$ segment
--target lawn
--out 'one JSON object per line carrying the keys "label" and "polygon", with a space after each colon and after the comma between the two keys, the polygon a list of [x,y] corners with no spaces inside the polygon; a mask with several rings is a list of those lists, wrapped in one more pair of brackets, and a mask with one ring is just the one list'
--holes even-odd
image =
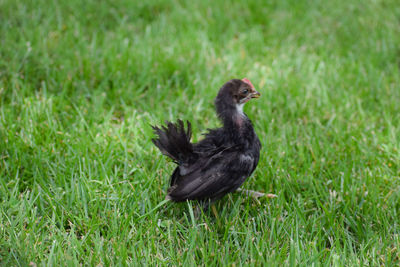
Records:
{"label": "lawn", "polygon": [[[95,1],[0,0],[0,265],[11,266],[108,265],[206,265],[233,266],[262,264],[307,266],[400,265],[400,6],[397,0],[300,1],[296,0],[248,1],[133,1],[129,0]],[[161,154],[150,141],[153,136],[151,125],[178,118],[192,122],[195,142],[208,128],[221,126],[214,112],[213,100],[219,88],[229,79],[248,77],[263,96],[244,107],[263,145],[258,168],[242,187],[278,195],[275,199],[263,198],[258,202],[239,193],[229,194],[204,214],[195,216],[196,202],[174,204],[163,200],[174,164]]]}

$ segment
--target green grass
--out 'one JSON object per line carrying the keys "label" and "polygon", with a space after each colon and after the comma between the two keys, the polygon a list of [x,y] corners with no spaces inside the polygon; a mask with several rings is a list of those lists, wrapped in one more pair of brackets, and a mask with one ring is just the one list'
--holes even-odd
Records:
{"label": "green grass", "polygon": [[[0,0],[0,265],[24,266],[35,263],[39,266],[76,265],[204,265],[250,265],[254,264],[320,266],[377,265],[398,266],[400,261],[400,6],[397,0],[373,1],[299,1],[295,0],[251,1],[110,1],[44,1]],[[220,125],[213,110],[213,100],[220,86],[229,79],[248,77],[262,94],[261,98],[248,104],[245,109],[254,124],[263,146],[260,163],[255,173],[245,184],[245,188],[278,194],[276,199],[261,199],[260,204],[238,193],[227,196],[216,204],[216,215],[211,211],[199,217],[193,216],[194,203],[163,203],[170,174],[174,167],[151,143],[152,133],[150,125],[180,118],[192,122],[196,141],[206,129]]]}

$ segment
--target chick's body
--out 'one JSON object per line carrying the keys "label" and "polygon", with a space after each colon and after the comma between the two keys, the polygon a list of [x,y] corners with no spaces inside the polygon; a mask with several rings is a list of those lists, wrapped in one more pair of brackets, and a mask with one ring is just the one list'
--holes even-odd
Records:
{"label": "chick's body", "polygon": [[223,127],[211,130],[206,134],[204,139],[195,144],[190,143],[191,127],[189,121],[185,131],[183,122],[179,120],[177,124],[167,123],[167,127],[154,127],[155,132],[159,137],[152,142],[159,148],[161,152],[174,160],[178,165],[172,175],[167,198],[177,202],[187,200],[214,201],[239,188],[243,183],[253,172],[258,164],[261,145],[250,120],[243,112],[242,107],[247,101],[260,95],[247,79],[235,79],[228,82],[221,88],[215,101],[217,113],[223,123]]}

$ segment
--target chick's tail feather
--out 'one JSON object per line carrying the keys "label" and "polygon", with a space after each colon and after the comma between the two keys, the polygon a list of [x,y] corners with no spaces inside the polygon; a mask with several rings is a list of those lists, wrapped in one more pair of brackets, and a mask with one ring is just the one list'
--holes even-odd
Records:
{"label": "chick's tail feather", "polygon": [[185,130],[184,124],[182,120],[178,120],[177,123],[166,122],[166,126],[163,126],[160,128],[156,126],[152,126],[153,130],[158,137],[151,140],[159,149],[163,154],[169,157],[179,164],[187,163],[192,160],[195,156],[193,149],[192,143],[190,142],[191,136],[191,125],[189,121],[187,121],[187,129]]}

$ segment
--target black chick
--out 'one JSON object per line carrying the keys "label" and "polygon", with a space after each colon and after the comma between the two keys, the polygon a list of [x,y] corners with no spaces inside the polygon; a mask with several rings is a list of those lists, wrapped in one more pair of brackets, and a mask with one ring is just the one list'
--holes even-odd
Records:
{"label": "black chick", "polygon": [[178,165],[171,176],[170,187],[166,198],[178,202],[188,200],[200,200],[206,209],[210,203],[222,197],[226,194],[237,190],[253,172],[258,164],[261,145],[250,120],[243,111],[243,105],[252,98],[258,98],[260,94],[247,78],[241,80],[237,79],[230,80],[222,86],[215,100],[216,111],[223,124],[222,128],[209,130],[202,141],[194,144],[190,142],[191,136],[191,125],[187,121],[187,129],[184,128],[184,124],[180,119],[176,124],[169,122],[161,128],[153,127],[158,138],[152,140],[162,153],[175,161]]}

